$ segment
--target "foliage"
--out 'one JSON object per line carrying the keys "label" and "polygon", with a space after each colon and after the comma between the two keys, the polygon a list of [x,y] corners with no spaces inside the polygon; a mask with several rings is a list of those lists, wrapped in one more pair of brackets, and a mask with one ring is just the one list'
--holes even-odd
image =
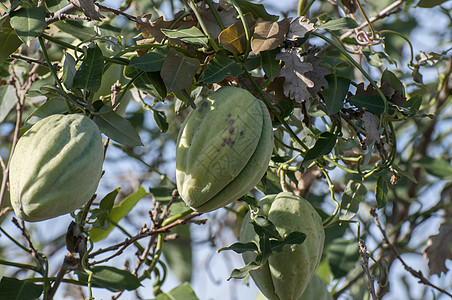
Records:
{"label": "foliage", "polygon": [[[450,128],[452,77],[450,0],[353,1],[299,0],[296,6],[282,13],[265,1],[230,0],[222,1],[126,0],[116,5],[85,0],[0,1],[0,161],[2,169],[0,227],[0,263],[2,267],[0,294],[11,299],[62,299],[63,287],[86,299],[100,298],[95,288],[111,291],[115,300],[133,290],[137,299],[144,288],[151,285],[156,299],[197,299],[198,292],[187,283],[169,289],[164,285],[168,272],[173,272],[181,282],[190,281],[193,273],[206,271],[191,261],[200,242],[191,236],[190,223],[209,227],[209,243],[214,250],[226,247],[223,239],[230,228],[236,235],[246,211],[259,209],[257,200],[264,195],[290,191],[308,200],[322,217],[326,235],[322,258],[317,272],[334,298],[377,299],[405,287],[405,299],[418,298],[410,293],[419,289],[436,298],[452,296],[451,280],[436,280],[450,277],[452,185]],[[266,106],[272,119],[274,139],[272,158],[266,173],[252,191],[223,208],[204,214],[192,210],[180,199],[175,182],[175,145],[180,127],[189,112],[221,86],[237,86],[249,91]],[[20,136],[38,121],[52,115],[81,113],[92,119],[104,136],[104,173],[96,197],[70,215],[34,224],[17,220],[9,204],[9,161]],[[448,23],[443,26],[435,24],[427,29],[415,19],[421,14],[430,12]],[[414,48],[412,40],[419,39],[419,33],[436,47],[434,52]],[[290,247],[305,240],[301,233],[297,236],[278,237],[282,247]],[[237,252],[256,251],[254,245],[235,243],[227,249]],[[272,223],[264,218],[253,225],[257,233],[270,230]],[[54,234],[53,229],[66,222],[64,234]],[[413,256],[427,265],[425,269],[409,260]]]}

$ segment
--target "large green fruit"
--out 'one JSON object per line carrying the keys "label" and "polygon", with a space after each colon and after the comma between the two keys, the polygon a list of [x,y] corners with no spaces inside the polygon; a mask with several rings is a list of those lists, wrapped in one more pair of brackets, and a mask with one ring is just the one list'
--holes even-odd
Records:
{"label": "large green fruit", "polygon": [[[328,291],[325,284],[321,278],[317,275],[315,273],[310,282],[300,298],[297,300],[333,300],[333,297],[331,295]],[[259,291],[256,296],[255,300],[267,300],[267,298]]]}
{"label": "large green fruit", "polygon": [[270,160],[273,146],[273,137],[271,120],[266,105],[244,89],[229,86],[220,88],[203,101],[197,104],[197,108],[190,113],[183,124],[177,141],[176,160],[176,175],[178,191],[187,205],[196,210],[202,212],[212,211],[224,206],[249,192],[259,181],[266,171]]}
{"label": "large green fruit", "polygon": [[[325,235],[321,218],[309,202],[302,198],[288,192],[283,192],[276,195],[267,195],[259,201],[260,209],[259,214],[267,217],[275,226],[280,235],[284,237],[295,231],[302,232],[307,236],[303,243],[285,246],[281,252],[273,252],[262,268],[249,273],[262,293],[270,300],[298,300],[306,289],[321,259]],[[259,246],[259,238],[250,222],[250,214],[248,213],[243,221],[240,236],[241,243],[254,242]],[[242,256],[246,264],[256,260],[256,252],[244,252]]]}
{"label": "large green fruit", "polygon": [[11,203],[17,216],[24,220],[32,222],[53,218],[71,212],[85,204],[94,194],[100,181],[104,156],[103,151],[102,137],[96,124],[89,118],[80,114],[61,115],[57,114],[43,119],[34,124],[19,140],[11,160],[9,178]]}

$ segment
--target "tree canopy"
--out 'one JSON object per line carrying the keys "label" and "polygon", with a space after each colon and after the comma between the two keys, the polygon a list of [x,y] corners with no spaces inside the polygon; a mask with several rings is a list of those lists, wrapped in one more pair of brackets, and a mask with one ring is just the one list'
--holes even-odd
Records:
{"label": "tree canopy", "polygon": [[[452,89],[452,2],[446,0],[342,1],[304,0],[290,2],[234,0],[168,0],[102,1],[80,0],[0,1],[0,162],[2,168],[0,194],[0,299],[60,299],[68,295],[76,299],[199,299],[219,296],[204,294],[203,286],[221,281],[221,290],[233,285],[239,292],[227,294],[231,299],[248,299],[241,291],[256,289],[249,274],[263,267],[273,255],[306,242],[306,232],[295,231],[282,237],[264,213],[261,197],[288,192],[306,199],[321,217],[326,237],[314,280],[323,287],[314,295],[323,299],[383,299],[393,295],[408,299],[446,299],[452,297],[451,273],[452,239],[451,93]],[[59,218],[34,223],[21,221],[13,210],[10,199],[10,161],[19,140],[38,122],[54,115],[81,114],[93,120],[103,136],[103,173],[96,194],[86,198],[82,207]],[[246,120],[245,129],[265,127],[251,118],[260,106],[259,116],[270,115],[273,138],[270,163],[248,157],[231,179],[227,179],[234,163],[214,169],[214,162],[199,177],[213,171],[217,180],[239,180],[243,187],[257,176],[254,170],[264,170],[254,187],[212,211],[201,211],[178,194],[176,151],[181,147],[180,136],[190,112],[200,111],[221,87],[232,86],[248,91],[259,104],[248,111],[239,101],[226,103]],[[211,128],[219,128],[219,117],[204,118],[186,136],[197,133],[203,125],[209,133],[197,140],[199,154],[192,166],[207,162],[211,154],[201,148],[218,135]],[[248,211],[259,242],[239,242],[240,228]],[[211,265],[212,258],[225,260],[230,270],[219,276]],[[245,149],[250,157],[265,151],[268,140]],[[82,193],[87,187],[74,177],[67,183]],[[251,251],[255,260],[245,265],[238,256]],[[211,279],[198,285],[193,282],[195,273]],[[69,174],[73,169],[61,164],[56,166]],[[88,159],[80,149],[78,161]],[[235,141],[225,139],[222,145],[233,145]]]}

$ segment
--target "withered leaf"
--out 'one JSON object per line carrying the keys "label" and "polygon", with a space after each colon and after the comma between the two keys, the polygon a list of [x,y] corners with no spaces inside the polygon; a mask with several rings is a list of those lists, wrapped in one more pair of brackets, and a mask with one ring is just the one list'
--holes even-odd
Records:
{"label": "withered leaf", "polygon": [[448,223],[444,223],[440,226],[438,235],[429,236],[428,245],[424,252],[424,257],[428,258],[428,264],[431,274],[436,274],[440,276],[442,272],[447,273],[448,269],[445,264],[446,259],[452,259],[452,253],[451,249],[452,243],[452,224]]}
{"label": "withered leaf", "polygon": [[256,22],[253,35],[251,41],[251,45],[252,51],[256,54],[262,51],[266,51],[275,49],[282,44],[287,33],[289,28],[289,24],[290,20],[287,18],[285,18],[279,22],[266,21],[261,18],[259,18]]}
{"label": "withered leaf", "polygon": [[285,66],[281,69],[280,76],[285,77],[284,88],[284,94],[297,102],[307,101],[310,97],[310,93],[308,88],[314,88],[314,82],[306,76],[307,72],[313,71],[313,68],[311,64],[306,62],[302,62],[300,56],[296,50],[291,49],[287,49],[286,52],[283,52],[276,55],[276,59],[284,61]]}
{"label": "withered leaf", "polygon": [[[245,51],[247,43],[246,34],[242,21],[238,20],[232,25],[225,29],[219,34],[218,38],[220,45],[232,53],[237,54],[243,53]],[[251,14],[246,14],[245,16],[251,35],[253,34],[253,30],[255,22],[256,22]]]}
{"label": "withered leaf", "polygon": [[[222,30],[219,25],[217,21],[209,8],[203,0],[198,9],[201,16],[209,33],[214,37],[212,38],[217,38]],[[223,8],[219,3],[213,3],[213,7],[217,13],[218,16],[222,24],[226,28],[233,24],[237,21],[237,17],[236,10],[231,7],[227,8]]]}
{"label": "withered leaf", "polygon": [[191,27],[195,25],[194,21],[184,19],[180,20],[177,24],[173,24],[175,20],[179,19],[184,13],[184,11],[180,11],[174,16],[174,20],[168,21],[164,20],[163,16],[159,17],[156,21],[151,21],[152,14],[147,14],[137,17],[136,29],[142,32],[143,37],[147,38],[151,36],[156,39],[154,40],[159,43],[166,37],[160,29],[167,29],[171,27],[174,29],[184,25],[188,27]]}
{"label": "withered leaf", "polygon": [[309,192],[310,188],[313,186],[314,182],[318,180],[319,177],[322,173],[321,169],[316,165],[304,171],[303,173],[299,171],[294,172],[295,177],[297,181],[298,182],[295,182],[291,181],[290,184],[291,188],[295,194],[302,197],[306,197]]}
{"label": "withered leaf", "polygon": [[308,22],[310,21],[304,17],[298,17],[292,21],[290,25],[288,34],[287,35],[287,39],[290,40],[297,40],[298,38],[302,38],[306,35],[305,34],[313,30],[314,30],[314,25]]}
{"label": "withered leaf", "polygon": [[311,95],[315,96],[319,92],[322,87],[328,87],[328,83],[325,76],[331,73],[329,68],[325,66],[320,65],[321,59],[312,52],[305,57],[305,62],[312,64],[313,70],[308,72],[305,74],[308,78],[314,82],[314,87],[308,89]]}
{"label": "withered leaf", "polygon": [[380,140],[380,134],[378,129],[379,127],[379,119],[373,114],[367,111],[363,114],[362,119],[363,123],[362,126],[366,132],[365,145],[369,146],[373,141],[375,141],[379,142]]}
{"label": "withered leaf", "polygon": [[99,8],[95,5],[93,0],[69,0],[70,3],[79,8],[80,8],[85,15],[86,16],[92,19],[100,21],[103,17],[99,12]]}

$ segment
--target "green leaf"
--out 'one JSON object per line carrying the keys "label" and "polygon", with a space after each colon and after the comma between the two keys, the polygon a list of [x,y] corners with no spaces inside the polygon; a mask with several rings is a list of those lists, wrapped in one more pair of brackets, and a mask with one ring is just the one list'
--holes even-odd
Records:
{"label": "green leaf", "polygon": [[17,300],[35,300],[39,298],[43,291],[43,286],[34,284],[34,283],[25,280],[21,280],[14,278],[6,277],[2,277],[0,283],[0,299]]}
{"label": "green leaf", "polygon": [[124,118],[115,112],[108,106],[103,106],[100,110],[98,115],[95,115],[94,119],[93,119],[103,133],[113,140],[121,144],[128,146],[138,146],[142,145],[141,139],[137,132],[128,120]]}
{"label": "green leaf", "polygon": [[221,81],[228,76],[236,77],[243,72],[239,63],[232,59],[224,55],[218,54],[211,60],[209,62],[205,71],[204,71],[199,79],[199,81],[206,83],[216,83]]}
{"label": "green leaf", "polygon": [[358,94],[360,95],[355,95],[350,97],[348,100],[351,104],[359,108],[365,108],[370,112],[376,114],[380,114],[384,113],[385,108],[385,104],[382,98],[378,95],[366,95]]}
{"label": "green leaf", "polygon": [[416,114],[419,110],[422,103],[422,96],[418,95],[415,95],[415,96],[411,98],[404,103],[403,107],[408,109],[407,113],[403,111],[403,113],[409,117],[412,117],[416,115]]}
{"label": "green leaf", "polygon": [[[145,72],[135,80],[133,84],[138,89],[144,92],[149,94],[159,100],[165,99],[167,94],[167,90],[165,84],[162,79],[159,72]],[[133,68],[127,67],[125,68],[126,76],[132,75],[131,74],[130,70],[137,70]]]}
{"label": "green leaf", "polygon": [[167,293],[160,294],[154,299],[157,300],[199,300],[189,283],[184,283],[174,288],[169,292]]}
{"label": "green leaf", "polygon": [[377,52],[369,50],[363,50],[363,53],[367,60],[370,65],[375,67],[379,67],[383,65],[383,63],[381,60],[381,52]]}
{"label": "green leaf", "polygon": [[272,249],[270,240],[267,236],[263,235],[265,236],[261,236],[259,240],[259,252],[256,258],[256,262],[257,262],[262,265],[266,262],[272,253]]}
{"label": "green leaf", "polygon": [[276,53],[280,53],[280,49],[275,49],[273,50],[260,52],[261,62],[262,67],[269,80],[272,80],[279,75],[281,68],[281,66],[280,61],[275,59]]}
{"label": "green leaf", "polygon": [[387,202],[387,195],[389,187],[387,182],[383,176],[379,176],[377,180],[376,188],[375,191],[375,195],[377,204],[377,208],[380,209],[386,206]]}
{"label": "green leaf", "polygon": [[[160,202],[162,204],[167,205],[172,199],[173,198],[172,193],[174,189],[173,188],[161,187],[152,187],[154,188],[149,188],[149,193],[154,197],[156,201]],[[171,215],[176,214],[180,212],[182,212],[182,210],[178,211],[179,212],[174,212],[175,207],[171,206]],[[185,208],[187,208],[186,205]]]}
{"label": "green leaf", "polygon": [[92,44],[93,46],[87,49],[87,52],[82,64],[76,72],[74,76],[73,85],[74,88],[79,88],[92,91],[98,91],[101,85],[102,72],[104,67],[104,60],[102,52],[100,48],[96,44]]}
{"label": "green leaf", "polygon": [[165,113],[161,111],[155,110],[153,110],[153,112],[154,118],[158,127],[162,133],[168,132],[167,131],[169,126]]}
{"label": "green leaf", "polygon": [[208,37],[204,34],[203,34],[201,30],[196,27],[189,27],[191,28],[181,29],[167,29],[163,28],[160,30],[164,33],[163,34],[170,38],[177,39],[178,39],[185,43],[203,46],[203,47],[207,47],[209,46]]}
{"label": "green leaf", "polygon": [[23,127],[28,129],[34,124],[40,120],[46,117],[50,116],[54,114],[60,114],[66,112],[68,108],[67,109],[65,98],[58,96],[53,98],[49,98],[48,100],[32,113],[28,116],[25,123]]}
{"label": "green leaf", "polygon": [[426,8],[431,8],[442,4],[448,1],[449,0],[420,0],[417,5],[417,7]]}
{"label": "green leaf", "polygon": [[333,134],[329,132],[325,132],[321,133],[315,144],[312,148],[307,151],[302,164],[303,167],[307,167],[310,162],[322,156],[329,154],[335,146],[337,138],[336,135]]}
{"label": "green leaf", "polygon": [[268,170],[266,174],[262,177],[261,181],[257,184],[256,188],[261,192],[266,195],[271,194],[277,194],[281,192],[281,187],[279,179],[275,172]]}
{"label": "green leaf", "polygon": [[332,69],[335,70],[340,67],[348,67],[350,64],[348,62],[336,57],[325,55],[323,58],[324,62],[331,66]]}
{"label": "green leaf", "polygon": [[[181,282],[190,282],[192,277],[193,263],[193,259],[190,227],[187,223],[186,225],[177,226],[171,229],[171,233],[178,235],[177,239],[166,241],[162,248],[165,259],[174,276]],[[183,202],[173,203],[171,207],[171,216],[176,214],[175,208],[179,213],[188,208]]]}
{"label": "green leaf", "polygon": [[48,8],[50,12],[55,12],[58,10],[63,8],[68,5],[68,1],[66,0],[45,0],[45,3]]}
{"label": "green leaf", "polygon": [[426,172],[433,176],[437,177],[443,180],[452,180],[452,169],[450,161],[447,160],[441,157],[433,157],[425,156],[420,159],[414,162],[424,168]]}
{"label": "green leaf", "polygon": [[306,238],[306,234],[305,234],[301,232],[290,232],[282,241],[278,240],[270,240],[271,251],[275,252],[279,252],[282,251],[284,246],[287,245],[302,244]]}
{"label": "green leaf", "polygon": [[[141,286],[139,279],[128,271],[126,270],[119,269],[109,266],[95,266],[90,269],[93,273],[92,282],[98,286],[109,290],[114,292],[118,292],[126,290],[134,290]],[[79,281],[87,282],[88,278],[88,274],[82,271],[77,271],[75,272],[79,277]]]}
{"label": "green leaf", "polygon": [[350,79],[332,74],[329,74],[325,76],[328,83],[328,87],[323,90],[323,95],[327,108],[328,114],[331,115],[337,113],[342,109],[345,97],[346,97],[351,81]]}
{"label": "green leaf", "polygon": [[44,6],[34,7],[27,8],[23,7],[17,10],[10,13],[11,21],[11,25],[15,30],[20,39],[25,43],[41,35],[44,30],[47,26],[45,19],[46,12]]}
{"label": "green leaf", "polygon": [[167,55],[169,50],[168,47],[160,47],[142,56],[138,57],[133,57],[130,61],[129,66],[134,67],[140,70],[147,72],[153,72],[160,71],[162,67]]}
{"label": "green leaf", "polygon": [[350,180],[347,185],[343,193],[340,208],[340,217],[339,215],[340,220],[349,220],[353,218],[356,214],[359,208],[359,204],[364,198],[367,192],[367,190],[363,183],[354,180]]}
{"label": "green leaf", "polygon": [[121,188],[119,187],[110,192],[100,201],[99,208],[99,209],[104,210],[110,212],[113,207],[115,200]]}
{"label": "green leaf", "polygon": [[161,70],[160,74],[167,89],[167,92],[170,93],[174,91],[185,89],[190,87],[200,64],[198,59],[189,57],[186,56],[176,50],[171,48],[166,58]]}
{"label": "green leaf", "polygon": [[0,85],[0,123],[3,122],[10,112],[16,105],[16,100],[13,93],[14,87],[11,85]]}
{"label": "green leaf", "polygon": [[93,39],[96,35],[96,33],[92,27],[86,27],[84,26],[82,21],[78,20],[71,20],[67,19],[59,22],[55,22],[54,25],[60,29],[60,30],[73,36],[81,40],[82,41],[88,41]]}
{"label": "green leaf", "polygon": [[260,237],[264,237],[265,235],[268,239],[269,238],[281,239],[281,237],[273,223],[266,218],[262,216],[257,216],[256,218],[251,220],[250,222],[253,226],[255,231]]}
{"label": "green leaf", "polygon": [[228,247],[224,247],[217,250],[218,254],[219,253],[226,250],[231,250],[237,253],[242,253],[250,251],[255,251],[257,252],[259,250],[256,244],[253,242],[243,243],[237,242]]}
{"label": "green leaf", "polygon": [[0,18],[0,41],[2,41],[0,44],[0,63],[2,63],[13,53],[18,49],[22,42],[18,37],[16,33],[10,24],[10,20],[9,15],[5,15]]}
{"label": "green leaf", "polygon": [[228,280],[232,278],[240,279],[246,277],[249,273],[251,271],[259,269],[262,265],[255,262],[250,262],[245,266],[241,268],[233,270]]}
{"label": "green leaf", "polygon": [[107,220],[111,210],[113,208],[114,202],[120,190],[120,188],[119,187],[114,190],[105,196],[100,202],[99,208],[93,209],[91,213],[90,219],[96,219],[96,221],[93,225],[93,226],[102,228],[103,229],[108,229],[108,223],[104,222]]}
{"label": "green leaf", "polygon": [[417,184],[418,182],[411,172],[407,172],[403,170],[397,165],[393,163],[392,166],[392,168],[396,171],[398,176],[402,177],[406,177],[412,181],[412,182]]}
{"label": "green leaf", "polygon": [[342,238],[338,238],[333,241],[327,249],[326,253],[331,271],[336,279],[344,276],[354,269],[359,258],[358,247],[356,240],[347,240]]}
{"label": "green leaf", "polygon": [[273,15],[268,14],[263,4],[257,4],[244,0],[236,0],[237,3],[241,9],[244,14],[249,13],[247,12],[252,13],[255,19],[261,18],[267,21],[277,21],[279,18],[279,16]]}
{"label": "green leaf", "polygon": [[74,78],[77,70],[76,69],[76,62],[72,55],[68,54],[70,53],[65,53],[65,55],[63,67],[63,75],[62,79],[66,87],[66,88],[71,89],[73,84]]}
{"label": "green leaf", "polygon": [[238,199],[239,201],[243,201],[249,205],[253,206],[254,207],[258,207],[259,205],[258,206],[258,201],[254,197],[247,195],[245,195],[243,196]]}
{"label": "green leaf", "polygon": [[331,30],[350,29],[357,28],[359,25],[354,19],[346,17],[342,18],[336,19],[334,19],[327,22],[323,24],[318,28],[320,29]]}
{"label": "green leaf", "polygon": [[[117,223],[129,213],[132,209],[138,202],[140,200],[148,194],[141,185],[138,190],[128,196],[121,201],[118,205],[114,206],[110,212],[109,221],[110,219],[113,223]],[[110,222],[109,229],[105,230],[97,228],[91,228],[89,232],[90,237],[93,242],[97,242],[105,239],[114,228],[114,226]]]}
{"label": "green leaf", "polygon": [[405,89],[403,85],[403,84],[394,73],[386,69],[385,69],[381,77],[381,84],[382,86],[384,82],[388,83],[396,92],[400,92],[401,96],[405,96]]}

